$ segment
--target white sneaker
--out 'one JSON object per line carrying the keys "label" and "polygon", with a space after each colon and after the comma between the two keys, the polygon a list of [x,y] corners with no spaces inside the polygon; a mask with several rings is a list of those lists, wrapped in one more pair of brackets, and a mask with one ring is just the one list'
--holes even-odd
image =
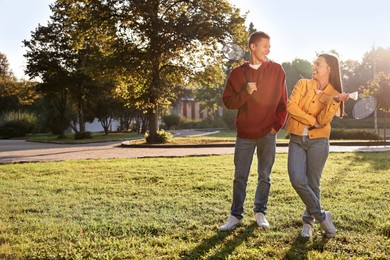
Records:
{"label": "white sneaker", "polygon": [[255,213],[255,219],[257,223],[258,226],[263,227],[269,227],[269,223],[265,217],[266,216],[262,213],[260,212],[256,212],[258,213]]}
{"label": "white sneaker", "polygon": [[336,231],[335,227],[334,227],[331,213],[329,211],[325,211],[325,215],[326,217],[324,221],[320,222],[321,227],[325,232],[326,237],[330,238],[335,237]]}
{"label": "white sneaker", "polygon": [[228,220],[226,224],[222,226],[219,227],[219,230],[222,231],[229,231],[233,230],[237,227],[241,225],[243,220],[241,219],[236,218],[235,216],[231,215]]}
{"label": "white sneaker", "polygon": [[302,229],[301,233],[301,237],[303,237],[308,238],[312,236],[312,226],[310,224],[304,223]]}

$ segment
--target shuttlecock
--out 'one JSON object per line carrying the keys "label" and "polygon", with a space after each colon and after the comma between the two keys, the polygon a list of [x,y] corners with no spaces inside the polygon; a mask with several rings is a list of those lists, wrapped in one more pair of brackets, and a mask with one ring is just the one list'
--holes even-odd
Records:
{"label": "shuttlecock", "polygon": [[349,98],[354,99],[352,100],[357,100],[358,98],[358,91],[354,91],[356,92],[349,93]]}

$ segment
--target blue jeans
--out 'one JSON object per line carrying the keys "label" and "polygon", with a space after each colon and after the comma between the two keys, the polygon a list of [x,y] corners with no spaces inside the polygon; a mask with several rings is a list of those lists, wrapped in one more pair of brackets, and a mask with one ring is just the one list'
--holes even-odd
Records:
{"label": "blue jeans", "polygon": [[310,139],[306,136],[291,135],[289,144],[288,159],[288,170],[290,181],[296,191],[305,205],[306,209],[303,215],[303,222],[312,225],[314,224],[314,220],[321,221],[325,220],[325,215],[321,207],[320,196],[320,181],[323,169],[329,153],[329,139],[327,138]]}
{"label": "blue jeans", "polygon": [[233,186],[233,200],[231,208],[231,215],[232,215],[240,219],[243,217],[244,209],[243,207],[246,196],[246,191],[248,179],[252,162],[255,149],[257,149],[258,170],[258,176],[257,187],[254,200],[254,212],[261,212],[265,214],[267,209],[267,205],[271,182],[270,177],[271,172],[275,158],[276,144],[276,134],[269,134],[264,137],[257,139],[247,139],[237,138],[235,146],[234,162],[235,166],[235,170]]}

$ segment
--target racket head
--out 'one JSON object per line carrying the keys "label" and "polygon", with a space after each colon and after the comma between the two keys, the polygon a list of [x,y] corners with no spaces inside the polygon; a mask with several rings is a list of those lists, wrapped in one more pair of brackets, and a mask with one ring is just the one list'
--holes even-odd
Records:
{"label": "racket head", "polygon": [[377,101],[375,97],[372,96],[368,96],[364,98],[355,103],[355,104],[352,109],[352,116],[356,119],[363,119],[367,117],[372,114],[375,110],[377,106]]}
{"label": "racket head", "polygon": [[228,43],[223,46],[222,51],[225,57],[230,61],[238,61],[245,57],[245,52],[241,46],[237,44],[233,43]]}

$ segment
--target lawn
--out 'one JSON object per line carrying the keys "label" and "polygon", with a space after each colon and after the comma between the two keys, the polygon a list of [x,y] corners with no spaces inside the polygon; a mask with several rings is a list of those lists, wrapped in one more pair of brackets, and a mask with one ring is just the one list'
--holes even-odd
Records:
{"label": "lawn", "polygon": [[286,167],[287,155],[278,153],[272,175],[272,184],[267,217],[271,226],[268,231],[262,230],[255,225],[252,209],[253,198],[256,180],[254,163],[249,181],[244,225],[232,232],[218,232],[218,227],[226,221],[229,213],[233,172],[233,155],[166,158],[91,160],[0,165],[0,259],[390,259],[390,175],[389,152],[378,153],[331,153],[322,178],[322,202],[324,209],[331,210],[338,233],[334,239],[325,239],[317,223],[312,239],[307,240],[300,238],[301,216],[304,206],[289,183]]}

